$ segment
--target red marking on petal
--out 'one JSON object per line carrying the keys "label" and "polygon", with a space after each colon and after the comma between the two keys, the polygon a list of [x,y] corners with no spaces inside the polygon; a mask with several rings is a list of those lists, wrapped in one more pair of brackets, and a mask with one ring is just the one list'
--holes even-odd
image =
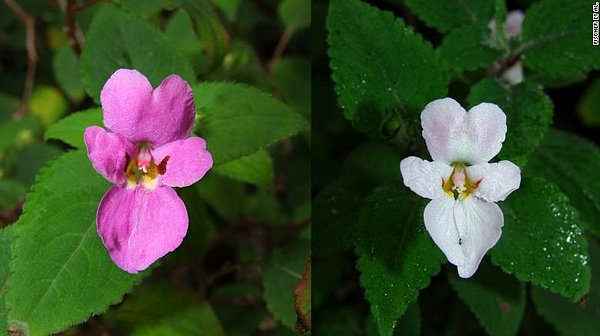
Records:
{"label": "red marking on petal", "polygon": [[129,154],[126,153],[125,155],[125,159],[126,161],[124,167],[124,172],[127,173],[128,168],[130,160],[131,160]]}
{"label": "red marking on petal", "polygon": [[160,163],[158,166],[158,172],[160,175],[164,175],[166,173],[167,163],[170,158],[170,156],[166,156]]}

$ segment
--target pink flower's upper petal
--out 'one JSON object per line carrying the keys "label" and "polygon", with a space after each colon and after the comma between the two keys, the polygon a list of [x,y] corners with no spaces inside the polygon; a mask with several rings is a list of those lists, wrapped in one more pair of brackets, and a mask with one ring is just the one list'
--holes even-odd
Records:
{"label": "pink flower's upper petal", "polygon": [[190,185],[201,179],[212,166],[213,162],[211,154],[206,148],[206,143],[202,138],[196,137],[192,137],[185,140],[179,140],[164,145],[153,150],[152,153],[154,160],[159,167],[159,174],[163,168],[165,172],[161,174],[160,179],[161,183],[173,187],[182,187]]}
{"label": "pink flower's upper petal", "polygon": [[516,85],[522,82],[524,78],[522,62],[521,61],[517,61],[516,63],[509,68],[505,70],[502,74],[501,78],[505,80],[508,84],[512,85]]}
{"label": "pink flower's upper petal", "polygon": [[126,183],[126,177],[124,172],[126,164],[126,156],[132,157],[135,152],[135,148],[129,141],[119,134],[108,132],[97,126],[91,126],[86,129],[84,133],[84,140],[86,144],[88,156],[90,159],[94,168],[107,179],[113,183],[120,185]]}
{"label": "pink flower's upper petal", "polygon": [[404,183],[408,187],[417,194],[423,197],[433,199],[446,196],[442,188],[444,181],[445,180],[449,179],[453,168],[445,163],[439,162],[431,162],[412,156],[402,160],[400,164],[400,168]]}
{"label": "pink flower's upper petal", "polygon": [[172,141],[184,139],[188,137],[193,127],[195,110],[192,91],[187,82],[177,75],[170,75],[154,90],[145,76],[136,70],[119,69],[108,79],[101,92],[101,99],[105,126],[114,132],[121,134],[134,143],[149,142],[155,146],[159,146]]}
{"label": "pink flower's upper petal", "polygon": [[144,270],[157,260],[178,247],[187,233],[188,223],[188,216],[184,203],[171,188],[163,186],[151,191],[141,188],[131,189],[112,186],[104,196],[99,206],[97,216],[97,230],[113,261],[122,269],[130,273],[134,274]]}
{"label": "pink flower's upper petal", "polygon": [[519,10],[514,10],[507,13],[506,20],[506,35],[509,39],[520,35],[522,28],[522,24],[524,20],[524,13]]}
{"label": "pink flower's upper petal", "polygon": [[423,135],[430,153],[434,161],[439,161],[449,164],[456,162],[462,162],[470,164],[475,164],[489,161],[500,151],[507,130],[505,113],[496,105],[489,103],[481,103],[467,112],[455,101],[450,98],[434,100],[426,106],[421,115]]}
{"label": "pink flower's upper petal", "polygon": [[519,188],[521,179],[520,168],[511,162],[505,160],[495,163],[484,163],[467,167],[466,172],[470,179],[474,181],[480,181],[477,188],[475,190],[474,195],[490,202],[504,201],[510,193]]}

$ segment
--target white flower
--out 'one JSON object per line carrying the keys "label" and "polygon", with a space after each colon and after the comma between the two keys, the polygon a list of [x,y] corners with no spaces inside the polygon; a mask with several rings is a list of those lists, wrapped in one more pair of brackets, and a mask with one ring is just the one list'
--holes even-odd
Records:
{"label": "white flower", "polygon": [[[515,10],[508,13],[506,17],[506,27],[505,34],[506,38],[511,39],[520,36],[522,28],[522,23],[524,19],[524,13],[519,10]],[[501,78],[511,85],[516,85],[523,81],[523,69],[522,62],[519,60],[514,64],[503,72]],[[495,41],[497,33],[496,21],[493,19],[489,22],[488,27],[491,31],[492,37]]]}
{"label": "white flower", "polygon": [[488,163],[501,149],[507,129],[505,114],[496,104],[482,103],[467,111],[451,98],[442,98],[429,103],[421,113],[422,133],[433,162],[426,161],[413,156],[403,159],[399,165],[405,185],[420,196],[431,199],[424,211],[425,227],[436,244],[445,254],[449,262],[457,266],[459,275],[464,278],[469,278],[475,273],[485,253],[496,244],[500,237],[504,219],[501,209],[494,202],[502,201],[513,191],[519,188],[521,178],[519,167],[509,161],[502,161],[495,163]]}

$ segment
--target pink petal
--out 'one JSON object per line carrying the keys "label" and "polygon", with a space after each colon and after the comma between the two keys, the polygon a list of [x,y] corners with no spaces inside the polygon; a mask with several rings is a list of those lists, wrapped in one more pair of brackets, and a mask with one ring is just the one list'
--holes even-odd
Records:
{"label": "pink petal", "polygon": [[86,129],[84,133],[84,140],[86,144],[88,155],[95,169],[108,180],[115,184],[122,184],[126,182],[126,177],[124,172],[126,164],[126,156],[133,157],[135,150],[134,146],[126,139],[121,135],[109,132],[97,126],[91,126]]}
{"label": "pink petal", "polygon": [[[180,140],[172,142],[157,148],[152,151],[155,163],[159,166],[160,180],[163,184],[174,187],[182,187],[190,185],[201,179],[212,166],[213,162],[210,152],[206,150],[206,143],[202,138],[196,137],[192,137],[185,140]],[[160,170],[164,169],[164,173]]]}
{"label": "pink petal", "polygon": [[142,188],[132,189],[112,186],[104,196],[98,209],[97,218],[97,230],[113,261],[122,269],[130,273],[134,274],[147,268],[157,260],[178,247],[187,233],[188,223],[188,215],[184,204],[172,188],[161,186],[152,191]]}
{"label": "pink petal", "polygon": [[158,147],[168,142],[188,138],[194,123],[195,108],[191,89],[187,82],[177,75],[170,75],[153,91],[151,84],[144,75],[135,70],[119,69],[108,79],[101,92],[101,99],[104,116],[104,123],[107,128],[122,135],[135,144],[142,142],[149,142]]}
{"label": "pink petal", "polygon": [[428,149],[434,161],[439,161],[449,164],[460,162],[471,164],[486,162],[500,152],[507,128],[506,123],[506,115],[497,105],[488,103],[481,103],[467,112],[454,100],[450,98],[434,100],[426,106],[421,114],[423,133]]}
{"label": "pink petal", "polygon": [[519,10],[515,10],[508,13],[506,19],[506,35],[509,39],[520,35],[522,28],[522,24],[524,20],[524,13]]}

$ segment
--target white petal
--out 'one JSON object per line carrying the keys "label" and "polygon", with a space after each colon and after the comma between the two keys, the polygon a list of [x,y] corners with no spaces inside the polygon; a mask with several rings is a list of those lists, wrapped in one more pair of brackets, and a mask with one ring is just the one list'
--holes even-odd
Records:
{"label": "white petal", "polygon": [[454,209],[454,216],[461,240],[461,247],[465,257],[464,262],[456,264],[460,278],[470,278],[476,271],[482,259],[489,249],[495,245],[501,236],[504,220],[502,212],[497,204],[489,202],[473,197],[468,197],[467,199],[456,202]]}
{"label": "white petal", "polygon": [[507,83],[511,85],[515,85],[521,83],[523,80],[523,69],[521,61],[518,61],[513,65],[509,68],[504,71],[502,75],[502,79],[506,81]]}
{"label": "white petal", "polygon": [[425,226],[427,230],[434,242],[442,251],[446,256],[449,262],[456,265],[462,265],[467,261],[461,244],[461,240],[455,223],[454,214],[454,208],[456,201],[450,197],[443,197],[431,201],[426,207],[423,214]]}
{"label": "white petal", "polygon": [[465,109],[460,106],[460,104],[451,98],[444,98],[432,101],[425,107],[421,114],[421,122],[423,129],[422,134],[425,140],[430,154],[434,161],[441,161],[449,164],[454,162],[453,152],[456,141],[456,136],[461,137],[456,130],[460,130],[467,113]]}
{"label": "white petal", "polygon": [[480,181],[478,186],[475,191],[474,195],[490,202],[504,201],[510,193],[519,188],[521,179],[521,173],[519,167],[509,161],[501,161],[497,163],[484,163],[467,167],[466,170],[467,176],[473,181]]}
{"label": "white petal", "polygon": [[402,160],[400,164],[400,168],[404,183],[408,187],[414,192],[423,197],[433,199],[445,196],[445,194],[442,188],[443,182],[449,178],[452,171],[452,167],[440,162],[431,162],[412,156]]}
{"label": "white petal", "polygon": [[506,123],[506,115],[497,105],[489,103],[481,103],[467,112],[455,101],[450,98],[434,100],[426,106],[421,115],[423,135],[430,153],[434,161],[440,161],[450,164],[454,162],[461,162],[472,164],[487,162],[499,152],[504,141],[507,128]]}
{"label": "white petal", "polygon": [[515,37],[521,34],[522,23],[524,19],[524,13],[519,10],[513,10],[507,14],[506,21],[506,36],[509,38]]}

